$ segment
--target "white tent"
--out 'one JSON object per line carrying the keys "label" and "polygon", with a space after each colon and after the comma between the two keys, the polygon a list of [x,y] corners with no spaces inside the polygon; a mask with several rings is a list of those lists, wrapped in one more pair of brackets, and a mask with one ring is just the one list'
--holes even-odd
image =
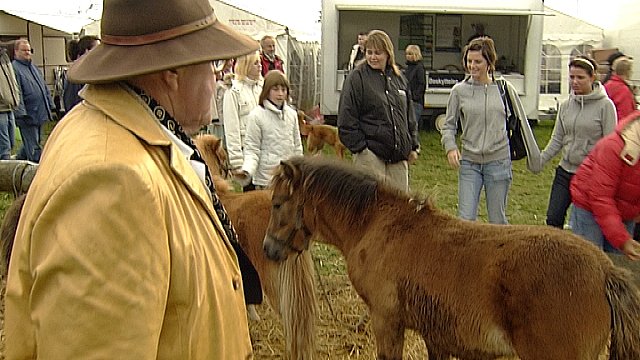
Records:
{"label": "white tent", "polygon": [[543,36],[543,72],[548,69],[555,74],[549,76],[559,82],[560,89],[559,93],[546,93],[542,91],[539,98],[539,109],[543,111],[550,109],[555,109],[558,103],[568,98],[569,93],[568,72],[568,64],[572,55],[582,52],[591,48],[601,48],[604,40],[604,29],[564,13],[545,7],[545,12]]}
{"label": "white tent", "polygon": [[546,44],[553,44],[560,48],[572,48],[578,45],[583,45],[600,46],[604,39],[604,29],[579,19],[547,7],[544,12],[550,15],[545,17],[544,22],[543,42]]}

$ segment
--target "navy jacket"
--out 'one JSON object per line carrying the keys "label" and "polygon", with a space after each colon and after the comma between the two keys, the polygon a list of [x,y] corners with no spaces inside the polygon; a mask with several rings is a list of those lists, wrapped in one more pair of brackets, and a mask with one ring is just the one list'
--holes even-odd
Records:
{"label": "navy jacket", "polygon": [[20,87],[22,96],[22,101],[19,107],[14,110],[17,126],[37,126],[41,125],[46,121],[52,119],[51,110],[54,108],[52,99],[43,77],[38,68],[31,62],[15,59],[12,63],[18,83]]}
{"label": "navy jacket", "polygon": [[338,115],[338,124],[340,140],[353,153],[358,153],[367,148],[380,158],[389,163],[394,163],[408,159],[409,153],[419,147],[419,142],[415,114],[411,106],[411,93],[406,80],[403,75],[397,76],[389,66],[384,72],[371,68],[367,63],[363,63],[351,72],[345,81],[341,94]]}
{"label": "navy jacket", "polygon": [[426,76],[424,67],[422,62],[414,62],[406,61],[407,67],[405,71],[405,76],[409,84],[411,90],[412,96],[412,100],[420,104],[424,104],[424,97],[426,89]]}

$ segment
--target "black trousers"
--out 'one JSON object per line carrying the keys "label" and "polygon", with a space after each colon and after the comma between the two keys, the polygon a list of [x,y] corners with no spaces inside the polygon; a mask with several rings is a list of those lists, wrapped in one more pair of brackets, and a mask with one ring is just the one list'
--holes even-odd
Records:
{"label": "black trousers", "polygon": [[562,229],[564,225],[567,211],[571,204],[570,181],[574,174],[567,171],[558,165],[556,171],[551,190],[547,212],[547,217],[546,221],[547,225],[553,226]]}

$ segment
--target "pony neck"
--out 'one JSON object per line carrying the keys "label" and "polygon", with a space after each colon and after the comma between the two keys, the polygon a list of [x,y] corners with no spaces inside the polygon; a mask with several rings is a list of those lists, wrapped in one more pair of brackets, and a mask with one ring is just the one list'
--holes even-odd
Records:
{"label": "pony neck", "polygon": [[216,174],[212,174],[212,180],[214,184],[215,188],[219,195],[220,194],[228,194],[232,189],[230,183],[225,179],[221,176]]}

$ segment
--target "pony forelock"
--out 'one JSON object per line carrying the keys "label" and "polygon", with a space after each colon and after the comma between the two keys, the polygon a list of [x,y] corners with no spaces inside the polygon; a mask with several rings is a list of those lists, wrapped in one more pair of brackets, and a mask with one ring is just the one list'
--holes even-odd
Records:
{"label": "pony forelock", "polygon": [[[368,209],[378,196],[378,192],[386,188],[376,177],[362,170],[335,160],[329,160],[321,158],[299,157],[290,160],[281,165],[273,179],[273,186],[290,186],[291,190],[302,186],[302,191],[307,197],[303,202],[311,201],[318,204],[323,203],[335,204],[336,216],[343,218],[349,222],[356,222],[363,218]],[[298,174],[297,179],[290,179],[282,167],[289,166]]]}

